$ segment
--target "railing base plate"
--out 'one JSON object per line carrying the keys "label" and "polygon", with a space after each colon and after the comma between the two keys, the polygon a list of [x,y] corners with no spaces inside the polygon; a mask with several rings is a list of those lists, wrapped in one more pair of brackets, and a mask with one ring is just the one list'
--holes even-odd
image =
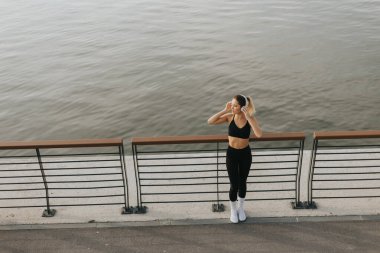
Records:
{"label": "railing base plate", "polygon": [[310,203],[309,204],[306,200],[303,205],[305,206],[305,209],[317,209],[317,206],[315,202],[313,201]]}
{"label": "railing base plate", "polygon": [[303,202],[291,202],[292,208],[295,209],[306,209],[306,208]]}
{"label": "railing base plate", "polygon": [[56,213],[56,210],[54,209],[50,209],[50,211],[47,209],[46,208],[43,212],[42,217],[54,217]]}
{"label": "railing base plate", "polygon": [[145,206],[137,206],[133,208],[133,213],[136,214],[145,214],[147,211],[147,207]]}
{"label": "railing base plate", "polygon": [[225,210],[224,205],[222,204],[212,204],[212,211],[215,212],[224,212]]}
{"label": "railing base plate", "polygon": [[122,214],[133,214],[134,211],[133,208],[129,207],[123,207],[122,210]]}

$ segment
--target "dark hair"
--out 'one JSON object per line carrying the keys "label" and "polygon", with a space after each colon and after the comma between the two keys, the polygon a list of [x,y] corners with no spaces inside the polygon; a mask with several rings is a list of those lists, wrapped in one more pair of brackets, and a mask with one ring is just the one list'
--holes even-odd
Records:
{"label": "dark hair", "polygon": [[[254,107],[252,98],[248,96],[246,96],[247,100],[249,104],[248,105],[248,111],[250,115],[252,115],[256,112],[255,107]],[[233,97],[233,98],[237,100],[237,101],[241,107],[246,106],[246,102],[245,98],[241,95],[240,94]]]}
{"label": "dark hair", "polygon": [[234,100],[235,98],[241,107],[246,106],[246,102],[245,98],[241,95],[236,95],[235,97],[234,95]]}

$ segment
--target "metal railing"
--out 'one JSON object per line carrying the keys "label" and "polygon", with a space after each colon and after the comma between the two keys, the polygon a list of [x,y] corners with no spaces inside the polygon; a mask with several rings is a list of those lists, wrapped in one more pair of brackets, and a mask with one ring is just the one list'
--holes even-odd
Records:
{"label": "metal railing", "polygon": [[[123,205],[122,214],[132,213],[129,203],[129,198],[123,142],[122,138],[112,139],[74,140],[58,141],[5,142],[0,142],[0,150],[9,154],[0,156],[0,208],[20,208],[47,207],[42,216],[47,217],[55,216],[56,210],[51,207],[68,206],[118,205]],[[28,152],[27,156],[16,154],[21,150]],[[100,147],[102,152],[99,152]]]}
{"label": "metal railing", "polygon": [[[224,135],[214,135],[210,136],[181,136],[146,138],[132,138],[132,148],[137,189],[137,213],[145,213],[147,207],[143,204],[213,202],[213,212],[225,211],[221,201],[228,201],[228,195],[229,181],[225,166],[225,152],[227,147],[228,137]],[[253,136],[250,138],[253,155],[252,167],[248,180],[247,200],[294,200],[292,204],[293,208],[303,208],[300,198],[300,183],[302,160],[304,146],[305,134],[301,132],[291,133],[266,133],[259,138]],[[252,198],[251,194],[258,195],[262,194],[265,196]],[[267,143],[276,143],[275,147]],[[262,148],[260,143],[266,143]]]}
{"label": "metal railing", "polygon": [[[180,136],[145,138],[132,138],[132,145],[136,190],[137,207],[131,208],[129,202],[128,180],[134,175],[127,175],[123,139],[115,139],[18,142],[0,142],[0,200],[0,208],[30,208],[35,207],[46,208],[42,215],[49,218],[55,214],[53,207],[72,206],[123,205],[122,213],[146,213],[146,204],[186,203],[211,202],[213,211],[218,212],[224,211],[223,202],[228,201],[229,183],[225,162],[228,139],[227,135],[211,135],[209,136]],[[380,146],[378,142],[380,131],[341,131],[339,132],[315,132],[307,184],[307,201],[300,202],[300,185],[305,136],[304,132],[278,133],[266,133],[260,138],[251,135],[252,167],[249,175],[246,200],[291,200],[292,208],[316,208],[315,199],[358,198],[371,198],[380,197]],[[333,145],[327,145],[329,141],[334,141]],[[354,145],[354,140],[360,143]]]}
{"label": "metal railing", "polygon": [[[317,209],[316,203],[312,200],[319,199],[356,198],[373,198],[380,197],[380,177],[375,175],[380,175],[380,146],[378,139],[374,139],[374,144],[370,144],[369,138],[380,138],[380,131],[374,130],[366,131],[342,131],[314,132],[314,138],[310,164],[310,168],[308,184],[308,199],[304,207]],[[335,145],[343,141],[358,142],[358,144],[353,144]],[[363,139],[367,139],[367,143],[363,145]],[[328,145],[329,141],[333,141],[334,145]]]}

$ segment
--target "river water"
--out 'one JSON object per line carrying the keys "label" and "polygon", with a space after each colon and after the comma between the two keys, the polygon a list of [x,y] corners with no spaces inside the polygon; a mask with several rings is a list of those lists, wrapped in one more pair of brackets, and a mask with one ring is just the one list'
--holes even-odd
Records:
{"label": "river water", "polygon": [[241,93],[252,96],[257,110],[256,117],[265,132],[305,131],[309,136],[314,130],[355,130],[380,129],[380,1],[350,0],[321,0],[313,1],[279,0],[254,1],[250,0],[193,0],[189,1],[153,0],[104,1],[96,0],[0,0],[0,140],[33,140],[123,137],[127,140],[134,136],[226,134],[226,126],[207,126],[207,118],[223,108],[233,95]]}

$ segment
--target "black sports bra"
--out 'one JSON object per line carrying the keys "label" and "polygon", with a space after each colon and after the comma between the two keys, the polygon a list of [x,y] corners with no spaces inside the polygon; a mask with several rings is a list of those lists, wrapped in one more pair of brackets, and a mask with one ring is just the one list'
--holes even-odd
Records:
{"label": "black sports bra", "polygon": [[229,123],[228,134],[229,136],[236,137],[244,139],[248,139],[250,136],[250,125],[247,120],[245,125],[241,128],[237,127],[237,126],[234,120],[234,116],[233,118],[230,124]]}

